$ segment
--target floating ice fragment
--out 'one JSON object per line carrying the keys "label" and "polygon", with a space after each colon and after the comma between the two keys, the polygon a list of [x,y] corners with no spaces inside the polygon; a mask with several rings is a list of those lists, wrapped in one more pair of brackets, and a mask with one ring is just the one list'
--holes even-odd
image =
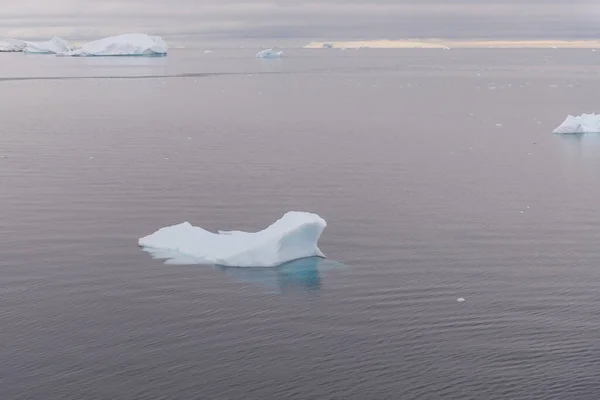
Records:
{"label": "floating ice fragment", "polygon": [[554,129],[553,133],[562,134],[570,134],[593,133],[600,133],[600,115],[594,113],[588,114],[584,114],[577,116],[568,115],[566,119],[556,128]]}
{"label": "floating ice fragment", "polygon": [[466,300],[466,299],[462,297],[458,297],[456,301],[460,303],[463,302],[467,301]]}
{"label": "floating ice fragment", "polygon": [[32,42],[26,41],[23,51],[27,53],[38,54],[55,54],[63,52],[70,51],[71,48],[67,41],[61,38],[54,36],[50,40],[42,42]]}
{"label": "floating ice fragment", "polygon": [[10,39],[6,40],[0,40],[0,52],[22,52],[24,49],[26,45],[24,41],[13,39]]}
{"label": "floating ice fragment", "polygon": [[266,50],[259,51],[256,55],[257,58],[270,59],[276,58],[280,58],[284,55],[282,51],[275,51],[272,49],[264,49]]}
{"label": "floating ice fragment", "polygon": [[161,37],[137,33],[131,33],[101,39],[89,42],[77,49],[64,51],[58,55],[65,56],[160,56],[165,56],[167,53],[167,45]]}
{"label": "floating ice fragment", "polygon": [[157,258],[177,258],[177,254],[192,258],[197,264],[213,264],[225,266],[246,267],[274,267],[293,260],[311,257],[325,257],[316,244],[326,226],[325,220],[316,214],[304,212],[288,212],[281,218],[262,231],[251,233],[239,231],[221,231],[213,233],[192,225],[188,222],[163,228],[148,236],[139,239],[138,244]]}

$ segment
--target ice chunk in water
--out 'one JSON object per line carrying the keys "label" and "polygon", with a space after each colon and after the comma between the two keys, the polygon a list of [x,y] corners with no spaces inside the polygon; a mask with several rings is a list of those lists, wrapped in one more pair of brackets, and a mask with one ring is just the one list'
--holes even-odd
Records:
{"label": "ice chunk in water", "polygon": [[282,51],[275,51],[272,49],[267,49],[265,50],[259,51],[256,55],[257,58],[269,58],[267,59],[276,58],[280,58],[284,55]]}
{"label": "ice chunk in water", "polygon": [[32,42],[26,41],[23,51],[27,53],[42,54],[55,54],[71,50],[69,43],[63,39],[55,36],[50,39],[50,40],[42,42]]}
{"label": "ice chunk in water", "polygon": [[137,33],[132,33],[109,37],[86,43],[77,49],[75,49],[61,53],[62,56],[163,56],[167,54],[167,45],[161,37]]}
{"label": "ice chunk in water", "polygon": [[281,218],[262,231],[252,233],[240,231],[221,231],[213,233],[192,225],[188,222],[163,228],[148,236],[139,239],[138,244],[157,258],[176,258],[175,254],[179,254],[198,263],[240,267],[274,267],[294,260],[311,257],[324,257],[317,243],[326,225],[325,220],[316,214],[301,212],[288,212]]}
{"label": "ice chunk in water", "polygon": [[568,115],[566,119],[556,128],[554,129],[553,133],[564,134],[598,133],[600,133],[600,115],[594,114],[595,113],[588,114],[584,114],[577,116]]}
{"label": "ice chunk in water", "polygon": [[0,40],[0,52],[22,52],[26,46],[25,42],[19,40],[13,39],[9,39],[5,40]]}

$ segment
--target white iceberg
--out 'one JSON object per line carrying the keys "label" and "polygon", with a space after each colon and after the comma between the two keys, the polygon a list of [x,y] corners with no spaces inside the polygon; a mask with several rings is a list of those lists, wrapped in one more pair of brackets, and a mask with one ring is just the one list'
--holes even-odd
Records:
{"label": "white iceberg", "polygon": [[275,267],[291,261],[311,257],[324,257],[317,243],[326,225],[326,221],[316,214],[304,212],[289,212],[265,229],[254,233],[238,231],[220,231],[216,234],[194,226],[187,222],[163,228],[148,236],[139,239],[138,244],[157,258],[172,258],[174,252],[184,255],[198,263],[237,267]]}
{"label": "white iceberg", "polygon": [[167,46],[164,40],[160,37],[137,33],[132,33],[109,37],[89,42],[76,49],[70,49],[59,54],[62,56],[163,56],[167,54]]}
{"label": "white iceberg", "polygon": [[24,49],[26,45],[24,41],[13,39],[10,39],[6,40],[0,40],[0,52],[22,52]]}
{"label": "white iceberg", "polygon": [[275,58],[280,58],[284,55],[282,51],[275,51],[272,49],[264,49],[266,50],[259,51],[256,55],[257,58],[266,58],[270,59]]}
{"label": "white iceberg", "polygon": [[553,133],[562,134],[571,134],[594,133],[600,133],[600,115],[595,113],[588,114],[584,114],[577,116],[568,115],[566,119],[556,128],[554,129]]}
{"label": "white iceberg", "polygon": [[55,54],[65,52],[71,50],[69,43],[63,39],[58,37],[53,37],[49,40],[44,42],[32,42],[26,41],[23,51],[27,53],[40,54]]}

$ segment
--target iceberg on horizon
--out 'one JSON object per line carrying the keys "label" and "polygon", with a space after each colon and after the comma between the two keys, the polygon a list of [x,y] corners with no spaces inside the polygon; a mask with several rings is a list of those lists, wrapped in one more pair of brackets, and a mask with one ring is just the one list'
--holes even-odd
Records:
{"label": "iceberg on horizon", "polygon": [[600,133],[600,114],[593,113],[589,114],[584,114],[578,116],[568,115],[566,119],[556,128],[554,129],[553,133],[560,134],[571,134],[594,133]]}
{"label": "iceberg on horizon", "polygon": [[318,241],[326,225],[326,221],[317,214],[302,212],[288,212],[264,230],[252,233],[239,231],[221,231],[213,233],[192,225],[188,222],[162,228],[150,235],[139,239],[138,244],[156,258],[174,258],[174,253],[183,255],[197,264],[210,264],[233,267],[275,267],[295,260],[312,257],[325,257],[318,247]]}
{"label": "iceberg on horizon", "polygon": [[69,43],[63,39],[55,36],[50,39],[50,40],[42,42],[36,42],[24,41],[25,45],[23,50],[25,53],[38,54],[55,54],[65,52],[71,50]]}
{"label": "iceberg on horizon", "polygon": [[0,40],[0,52],[22,52],[24,49],[26,45],[24,41],[19,40],[15,39],[9,39],[7,40]]}
{"label": "iceberg on horizon", "polygon": [[89,42],[76,49],[70,49],[59,54],[61,56],[161,56],[167,55],[167,46],[164,40],[160,37],[137,33],[129,33],[105,38]]}
{"label": "iceberg on horizon", "polygon": [[272,49],[264,49],[266,50],[259,51],[256,55],[257,58],[268,58],[266,59],[281,58],[283,55],[283,51],[275,51]]}

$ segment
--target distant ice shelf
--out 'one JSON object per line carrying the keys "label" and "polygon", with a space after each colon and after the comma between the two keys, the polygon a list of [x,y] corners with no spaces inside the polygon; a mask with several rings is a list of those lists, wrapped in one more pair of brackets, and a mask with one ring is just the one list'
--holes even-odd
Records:
{"label": "distant ice shelf", "polygon": [[283,51],[276,51],[272,49],[264,49],[266,50],[259,51],[256,55],[257,58],[269,59],[280,58],[283,56]]}
{"label": "distant ice shelf", "polygon": [[40,54],[55,54],[65,52],[71,50],[69,43],[65,40],[56,36],[47,41],[39,42],[24,41],[25,45],[23,50],[25,53]]}
{"label": "distant ice shelf", "polygon": [[162,259],[174,257],[174,253],[187,257],[190,262],[200,264],[211,264],[235,267],[275,267],[294,260],[312,257],[325,257],[318,246],[318,241],[326,225],[326,221],[318,215],[312,213],[292,211],[287,213],[264,230],[252,233],[240,231],[220,231],[213,233],[198,227],[193,226],[188,222],[162,228],[152,234],[139,239],[138,244],[156,258]]}
{"label": "distant ice shelf", "polygon": [[59,54],[61,56],[78,56],[82,57],[87,56],[163,56],[167,54],[167,46],[164,40],[158,36],[151,36],[139,33],[132,33],[104,38],[86,43],[76,49],[70,49]]}
{"label": "distant ice shelf", "polygon": [[600,133],[600,115],[595,113],[585,114],[585,113],[579,116],[568,115],[566,119],[556,128],[554,129],[553,133],[560,134],[571,134],[594,133]]}

